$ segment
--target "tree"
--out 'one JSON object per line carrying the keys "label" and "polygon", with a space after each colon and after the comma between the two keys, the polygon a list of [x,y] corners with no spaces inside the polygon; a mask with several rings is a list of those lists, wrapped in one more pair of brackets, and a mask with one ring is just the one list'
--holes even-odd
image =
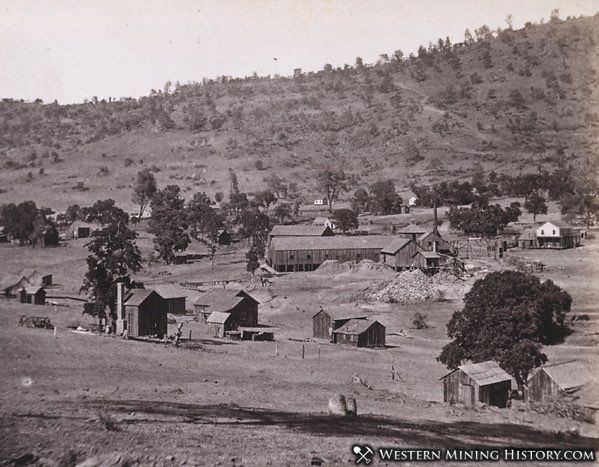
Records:
{"label": "tree", "polygon": [[285,222],[285,219],[291,219],[292,213],[292,206],[288,203],[281,203],[275,207],[274,212],[275,216],[279,219],[281,224]]}
{"label": "tree", "polygon": [[335,221],[336,227],[340,230],[345,234],[350,230],[357,229],[359,225],[358,218],[357,214],[353,210],[349,209],[338,209],[333,212],[333,218]]}
{"label": "tree", "polygon": [[186,209],[188,222],[191,227],[191,233],[196,239],[207,246],[210,255],[211,265],[213,265],[214,257],[218,247],[218,242],[219,230],[222,228],[224,221],[221,215],[212,207],[210,198],[204,193],[200,192],[195,194],[188,204]]}
{"label": "tree", "polygon": [[34,231],[36,219],[38,218],[38,210],[36,204],[32,201],[26,201],[16,205],[13,203],[3,204],[0,208],[0,223],[4,226],[6,235],[18,240],[21,245],[29,241]]}
{"label": "tree", "polygon": [[447,326],[448,336],[454,340],[444,347],[438,359],[450,369],[454,369],[467,360],[477,363],[488,360],[496,360],[501,367],[515,377],[520,387],[524,384],[530,371],[546,361],[546,357],[542,352],[542,345],[556,343],[563,337],[565,330],[565,318],[571,307],[572,298],[550,280],[542,282],[535,275],[509,270],[490,273],[484,278],[476,281],[471,289],[465,296],[463,309],[454,313]]}
{"label": "tree", "polygon": [[83,289],[89,291],[94,306],[88,309],[88,313],[94,314],[101,320],[106,318],[106,307],[110,308],[109,315],[114,322],[116,318],[115,299],[116,299],[114,287],[115,282],[124,278],[128,281],[130,272],[138,272],[141,268],[141,254],[135,242],[137,236],[136,232],[130,230],[126,224],[118,221],[109,223],[106,227],[93,233],[91,241],[86,245],[90,253],[86,260],[88,267],[84,280]]}
{"label": "tree", "polygon": [[277,197],[269,190],[264,190],[257,193],[254,197],[254,203],[256,206],[265,208],[267,212],[270,205],[275,203],[277,201]]}
{"label": "tree", "polygon": [[241,224],[240,233],[243,238],[247,239],[251,247],[261,256],[263,256],[267,237],[270,230],[270,221],[268,216],[257,209],[253,209],[249,208],[244,210],[241,214]]}
{"label": "tree", "polygon": [[222,202],[224,198],[224,194],[220,191],[215,193],[214,198],[217,203],[221,203]]}
{"label": "tree", "polygon": [[251,272],[252,276],[254,275],[255,271],[259,266],[259,256],[255,249],[251,248],[246,254],[247,265],[246,266],[247,271]]}
{"label": "tree", "polygon": [[402,198],[396,191],[393,180],[388,179],[373,183],[370,187],[370,210],[377,214],[387,215],[401,212],[401,206],[403,202]]}
{"label": "tree", "polygon": [[65,217],[68,222],[73,222],[79,219],[80,211],[81,207],[77,204],[75,204],[68,207],[65,213]]}
{"label": "tree", "polygon": [[190,241],[188,234],[184,231],[188,228],[187,219],[187,214],[184,208],[184,201],[180,194],[180,188],[176,185],[170,185],[162,190],[158,190],[151,201],[152,214],[149,224],[149,231],[155,235],[153,242],[159,258],[170,264],[174,259],[174,251],[182,251],[186,249]]}
{"label": "tree", "polygon": [[108,199],[96,201],[92,207],[85,207],[81,209],[81,216],[85,221],[98,223],[103,225],[107,225],[114,222],[127,225],[129,221],[129,216],[121,208],[117,207],[115,201],[112,199]]}
{"label": "tree", "polygon": [[274,193],[277,198],[286,197],[287,191],[287,187],[283,180],[275,173],[271,173],[268,177],[264,179],[267,185],[268,189]]}
{"label": "tree", "polygon": [[536,214],[547,214],[547,207],[545,198],[537,191],[535,191],[528,195],[525,199],[524,207],[528,212],[533,214],[533,221],[536,221]]}
{"label": "tree", "polygon": [[351,206],[354,211],[358,214],[367,210],[368,210],[370,201],[370,197],[366,190],[362,188],[358,188],[354,193],[354,196],[351,202]]}
{"label": "tree", "polygon": [[136,182],[133,189],[132,201],[135,203],[140,205],[139,218],[140,220],[145,209],[157,191],[157,184],[154,175],[147,169],[138,172]]}
{"label": "tree", "polygon": [[591,225],[593,217],[599,213],[599,188],[596,181],[591,177],[577,180],[571,192],[563,194],[559,199],[559,203],[562,216],[566,220],[570,221],[574,220],[577,216],[581,216],[585,218],[587,227]]}
{"label": "tree", "polygon": [[450,207],[448,215],[451,227],[463,230],[467,234],[474,234],[489,238],[496,236],[499,230],[506,226],[510,222],[516,222],[520,215],[520,209],[515,205],[511,205],[503,210],[498,204],[492,205],[483,205],[485,204],[467,208],[458,208],[454,206]]}
{"label": "tree", "polygon": [[347,178],[345,172],[340,168],[338,169],[329,167],[319,171],[317,174],[317,188],[324,194],[331,214],[333,210],[333,203],[341,192],[347,191]]}

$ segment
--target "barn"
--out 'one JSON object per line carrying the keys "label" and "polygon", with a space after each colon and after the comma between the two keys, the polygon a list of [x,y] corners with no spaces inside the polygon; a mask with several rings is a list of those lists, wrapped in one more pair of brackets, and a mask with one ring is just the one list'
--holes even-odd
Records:
{"label": "barn", "polygon": [[388,237],[391,241],[381,250],[382,262],[386,265],[397,271],[416,266],[414,256],[420,249],[418,245],[415,242],[408,238],[396,237],[392,239]]}
{"label": "barn", "polygon": [[365,259],[377,262],[380,260],[381,250],[391,241],[392,237],[379,235],[369,236],[284,237],[274,237],[267,249],[267,264],[279,272],[313,271],[325,261],[330,260],[336,260],[340,262],[353,261],[358,262]]}
{"label": "barn", "polygon": [[590,381],[589,375],[591,370],[576,360],[563,362],[552,364],[548,364],[534,370],[528,379],[525,392],[526,398],[529,402],[545,403],[555,401],[561,398],[570,399],[575,398],[580,389]]}
{"label": "barn", "polygon": [[229,321],[233,327],[242,326],[256,326],[258,323],[258,308],[259,302],[243,290],[227,289],[215,289],[204,293],[194,302],[194,306],[199,322],[208,323],[208,319],[214,312],[225,313],[232,315]]}
{"label": "barn", "polygon": [[576,247],[580,245],[580,232],[566,223],[561,221],[549,221],[536,228],[536,235],[539,248],[558,249],[563,249]]}
{"label": "barn", "polygon": [[43,287],[31,285],[27,285],[20,290],[19,293],[20,302],[25,303],[37,305],[45,305],[46,301],[46,293]]}
{"label": "barn", "polygon": [[170,284],[165,284],[161,285],[152,285],[153,289],[165,300],[167,308],[167,312],[173,314],[184,314],[186,311],[186,302],[187,296],[185,291],[183,288]]}
{"label": "barn", "polygon": [[450,243],[441,237],[439,233],[432,231],[423,234],[417,238],[417,243],[423,250],[437,252],[446,255],[454,256],[456,253],[456,248]]}
{"label": "barn", "polygon": [[333,331],[339,328],[352,319],[365,319],[368,317],[368,313],[357,307],[346,306],[341,308],[331,308],[327,307],[326,309],[321,308],[312,318],[313,324],[313,337],[327,339],[331,339]]}
{"label": "barn", "polygon": [[268,234],[269,240],[279,237],[312,237],[335,236],[332,228],[327,225],[310,225],[299,224],[295,225],[275,225]]}
{"label": "barn", "polygon": [[157,336],[161,339],[167,332],[167,305],[165,301],[156,291],[149,289],[132,289],[124,296],[124,314],[126,318],[127,328],[128,335],[132,337],[147,336]]}
{"label": "barn", "polygon": [[89,223],[81,221],[76,221],[71,224],[69,228],[70,236],[73,238],[87,238],[91,236],[95,231],[103,229],[101,225],[94,223]]}
{"label": "barn", "polygon": [[372,321],[364,319],[351,319],[340,327],[332,331],[332,343],[348,344],[359,347],[385,347],[385,327],[377,321]]}
{"label": "barn", "polygon": [[506,407],[512,386],[512,377],[502,369],[493,360],[484,362],[461,365],[455,370],[442,377],[444,393],[444,402],[451,404],[463,404],[467,406],[475,406],[483,403],[499,407]]}

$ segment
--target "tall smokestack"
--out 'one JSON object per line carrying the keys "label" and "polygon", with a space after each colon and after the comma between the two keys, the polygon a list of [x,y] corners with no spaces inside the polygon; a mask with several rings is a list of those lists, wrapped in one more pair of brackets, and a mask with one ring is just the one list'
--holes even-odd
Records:
{"label": "tall smokestack", "polygon": [[433,233],[437,235],[438,235],[438,223],[437,208],[437,204],[436,199],[434,199],[433,204],[434,216],[434,220]]}
{"label": "tall smokestack", "polygon": [[117,291],[116,306],[116,313],[117,317],[116,326],[116,333],[121,334],[125,331],[126,327],[126,323],[124,309],[124,285],[121,281],[116,284]]}

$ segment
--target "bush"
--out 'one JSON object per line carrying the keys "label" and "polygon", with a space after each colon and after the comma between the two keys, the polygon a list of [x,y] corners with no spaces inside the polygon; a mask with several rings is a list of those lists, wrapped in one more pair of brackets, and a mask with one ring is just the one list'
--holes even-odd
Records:
{"label": "bush", "polygon": [[414,328],[417,329],[427,329],[430,327],[427,321],[427,315],[419,312],[415,312],[412,322]]}

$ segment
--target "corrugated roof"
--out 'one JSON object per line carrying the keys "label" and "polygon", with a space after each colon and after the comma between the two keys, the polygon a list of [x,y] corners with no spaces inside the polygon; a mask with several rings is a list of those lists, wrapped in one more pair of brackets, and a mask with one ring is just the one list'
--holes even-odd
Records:
{"label": "corrugated roof", "polygon": [[268,236],[321,236],[325,233],[325,231],[329,230],[327,226],[321,225],[307,225],[299,224],[297,225],[274,225]]}
{"label": "corrugated roof", "polygon": [[321,308],[313,317],[317,315],[321,311],[323,311],[334,320],[353,319],[362,319],[368,317],[369,313],[359,307],[355,306],[346,306],[342,307],[329,308],[331,307]]}
{"label": "corrugated roof", "polygon": [[353,249],[376,249],[380,250],[389,243],[392,237],[379,235],[373,235],[369,236],[341,236],[319,237],[277,237],[273,238],[271,245],[276,251],[287,250],[295,251],[304,250]]}
{"label": "corrugated roof", "polygon": [[488,385],[506,381],[511,381],[512,377],[506,372],[494,361],[487,361],[479,363],[472,363],[459,366],[458,369],[464,372],[480,386]]}
{"label": "corrugated roof", "polygon": [[379,321],[372,321],[364,319],[352,319],[339,328],[333,331],[333,333],[350,334],[356,335],[364,332],[374,324]]}
{"label": "corrugated roof", "polygon": [[575,361],[571,361],[565,362],[542,366],[538,371],[544,371],[558,386],[562,390],[568,390],[582,386],[588,383],[591,379],[589,375],[589,369],[584,366],[581,362]]}
{"label": "corrugated roof", "polygon": [[213,311],[207,319],[207,322],[212,323],[219,324],[223,324],[228,320],[231,315],[231,313],[222,312],[218,311]]}
{"label": "corrugated roof", "polygon": [[399,238],[395,237],[381,251],[381,253],[391,254],[394,255],[412,241],[409,239],[403,238]]}
{"label": "corrugated roof", "polygon": [[155,290],[149,289],[131,289],[125,298],[124,304],[126,305],[137,306],[141,305]]}

